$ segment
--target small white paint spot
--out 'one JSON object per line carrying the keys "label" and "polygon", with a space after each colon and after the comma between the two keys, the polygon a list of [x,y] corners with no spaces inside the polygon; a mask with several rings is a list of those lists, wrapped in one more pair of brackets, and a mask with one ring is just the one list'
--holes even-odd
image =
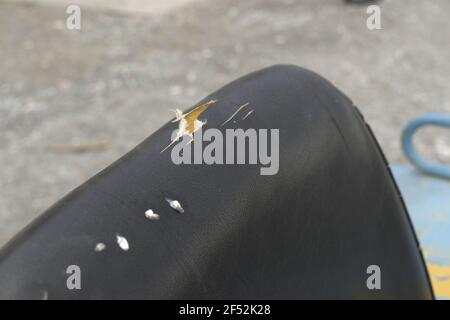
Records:
{"label": "small white paint spot", "polygon": [[179,202],[179,201],[168,198],[166,198],[166,201],[169,203],[170,207],[180,213],[184,213],[184,210]]}
{"label": "small white paint spot", "polygon": [[103,251],[106,247],[106,245],[105,244],[100,242],[101,243],[97,243],[94,250],[97,252],[99,252]]}
{"label": "small white paint spot", "polygon": [[151,220],[159,220],[160,217],[159,214],[154,213],[152,209],[150,209],[145,212],[145,217]]}
{"label": "small white paint spot", "polygon": [[129,250],[129,244],[126,238],[118,234],[116,236],[117,243],[122,250],[127,251]]}

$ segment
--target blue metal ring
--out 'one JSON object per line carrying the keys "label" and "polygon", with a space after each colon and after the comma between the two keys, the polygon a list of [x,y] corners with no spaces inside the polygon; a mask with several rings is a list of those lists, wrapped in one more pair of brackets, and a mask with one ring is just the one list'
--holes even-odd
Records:
{"label": "blue metal ring", "polygon": [[403,131],[402,138],[402,144],[403,150],[407,158],[420,170],[425,173],[450,179],[450,166],[445,165],[429,161],[421,157],[414,147],[413,144],[413,134],[421,127],[430,125],[450,128],[450,115],[442,113],[429,113],[415,119],[407,124]]}

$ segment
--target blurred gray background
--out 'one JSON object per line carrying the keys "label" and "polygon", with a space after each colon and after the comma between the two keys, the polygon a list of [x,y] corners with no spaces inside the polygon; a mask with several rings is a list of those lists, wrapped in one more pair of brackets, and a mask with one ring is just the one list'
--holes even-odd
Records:
{"label": "blurred gray background", "polygon": [[[50,205],[72,189],[128,151],[173,116],[168,110],[175,107],[185,109],[212,91],[246,73],[277,63],[293,63],[318,72],[333,82],[358,105],[373,129],[390,162],[405,162],[399,140],[402,127],[412,118],[428,111],[450,112],[450,0],[386,0],[380,3],[382,11],[382,30],[367,30],[366,25],[366,5],[345,5],[341,0],[125,0],[121,1],[93,0],[68,1],[62,0],[0,0],[0,246]],[[429,157],[444,162],[450,162],[450,135],[443,130],[425,129],[418,139],[418,148]],[[66,29],[66,8],[69,3],[81,4],[81,30]]]}

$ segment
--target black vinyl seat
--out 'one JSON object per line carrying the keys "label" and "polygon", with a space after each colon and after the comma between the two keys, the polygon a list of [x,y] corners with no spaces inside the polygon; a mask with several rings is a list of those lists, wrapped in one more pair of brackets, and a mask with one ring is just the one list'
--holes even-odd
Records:
{"label": "black vinyl seat", "polygon": [[[171,160],[171,150],[161,153],[177,124],[168,123],[123,157],[60,200],[6,245],[0,253],[0,298],[5,299],[358,299],[432,299],[433,295],[418,243],[403,203],[380,149],[364,120],[349,99],[322,77],[297,66],[278,65],[250,74],[227,85],[201,101],[218,100],[200,116],[208,120],[204,128],[216,128],[223,132],[228,128],[279,129],[279,166],[277,174],[261,175],[260,166],[252,164],[228,165],[176,165]],[[81,273],[81,290],[68,290],[66,268],[77,265]],[[381,290],[368,290],[367,267],[378,265],[381,272]],[[254,112],[244,120],[240,117],[221,126],[240,105],[247,102]],[[177,199],[185,211],[181,214],[169,206],[166,198]],[[116,242],[118,234],[126,238],[129,249],[121,248]],[[146,219],[145,212],[150,208],[159,215],[159,220]],[[99,243],[104,243],[104,249],[94,250]]]}

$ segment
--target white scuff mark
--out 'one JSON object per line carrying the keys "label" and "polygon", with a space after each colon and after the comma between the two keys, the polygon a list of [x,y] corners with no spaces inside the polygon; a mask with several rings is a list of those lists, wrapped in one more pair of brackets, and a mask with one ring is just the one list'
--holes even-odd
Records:
{"label": "white scuff mark", "polygon": [[127,251],[129,250],[129,244],[126,238],[118,234],[116,234],[116,237],[117,243],[122,250]]}
{"label": "white scuff mark", "polygon": [[99,252],[103,251],[106,247],[106,245],[105,244],[100,242],[101,243],[97,243],[94,250],[97,252]]}
{"label": "white scuff mark", "polygon": [[231,120],[245,107],[249,105],[249,102],[248,102],[244,104],[239,107],[225,122],[223,122],[221,126],[223,126]]}
{"label": "white scuff mark", "polygon": [[46,289],[43,293],[42,301],[43,300],[48,300],[48,292]]}
{"label": "white scuff mark", "polygon": [[254,112],[254,110],[252,110],[248,112],[242,119],[243,120],[244,120]]}
{"label": "white scuff mark", "polygon": [[180,213],[184,213],[184,210],[179,202],[179,201],[168,198],[166,198],[166,201],[169,203],[170,207]]}
{"label": "white scuff mark", "polygon": [[145,217],[151,220],[159,220],[160,217],[159,214],[153,213],[155,212],[151,209],[150,209],[145,212]]}

